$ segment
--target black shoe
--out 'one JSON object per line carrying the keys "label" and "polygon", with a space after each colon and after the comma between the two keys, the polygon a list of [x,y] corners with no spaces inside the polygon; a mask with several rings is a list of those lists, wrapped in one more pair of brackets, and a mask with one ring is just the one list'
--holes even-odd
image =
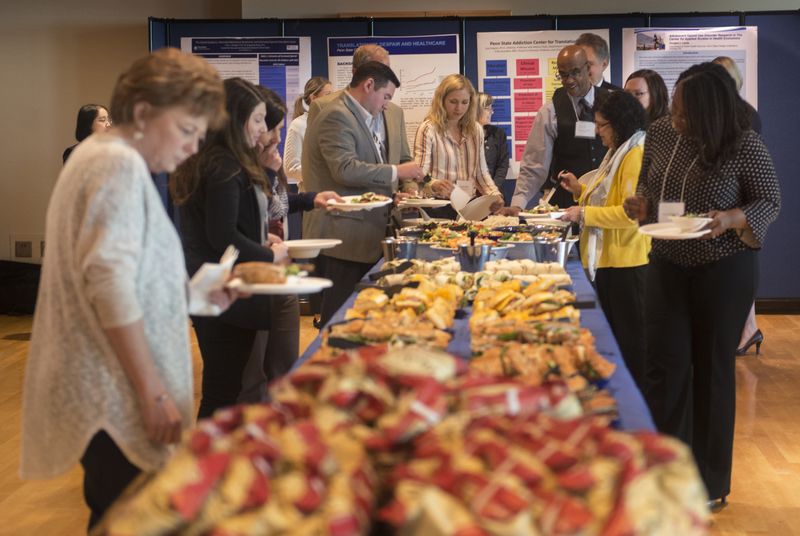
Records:
{"label": "black shoe", "polygon": [[756,355],[760,355],[760,347],[764,340],[764,335],[759,328],[748,341],[741,347],[736,350],[736,355],[744,355],[748,352],[750,347],[754,344],[756,345]]}
{"label": "black shoe", "polygon": [[711,500],[708,501],[708,507],[711,513],[717,513],[726,507],[728,503],[725,495],[723,497]]}
{"label": "black shoe", "polygon": [[312,323],[313,327],[319,330],[322,326],[321,319],[318,317],[316,315],[312,321]]}

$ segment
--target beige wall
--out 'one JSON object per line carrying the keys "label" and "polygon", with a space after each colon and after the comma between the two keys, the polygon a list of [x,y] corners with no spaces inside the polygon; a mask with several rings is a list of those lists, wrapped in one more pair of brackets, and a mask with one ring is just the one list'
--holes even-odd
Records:
{"label": "beige wall", "polygon": [[0,86],[0,232],[0,259],[11,259],[10,235],[34,240],[34,262],[38,256],[38,240],[44,233],[44,222],[47,204],[55,180],[61,168],[61,154],[66,147],[72,145],[77,111],[83,103],[94,102],[107,105],[117,75],[135,58],[147,52],[147,16],[178,18],[237,18],[241,16],[240,3],[236,1],[216,0],[3,0],[0,4],[0,66],[3,82]]}

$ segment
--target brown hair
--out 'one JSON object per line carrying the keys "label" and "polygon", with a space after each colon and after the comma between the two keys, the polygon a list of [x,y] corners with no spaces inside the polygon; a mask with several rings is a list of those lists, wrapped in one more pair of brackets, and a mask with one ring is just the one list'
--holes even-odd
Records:
{"label": "brown hair", "polygon": [[352,63],[352,70],[354,72],[365,63],[372,61],[377,61],[381,63],[385,63],[389,56],[389,52],[381,46],[375,43],[370,43],[359,46],[354,52]]}
{"label": "brown hair", "polygon": [[431,103],[431,107],[426,119],[430,120],[441,134],[446,133],[447,123],[447,114],[444,106],[444,102],[448,94],[456,90],[466,89],[470,97],[469,108],[459,121],[459,125],[461,132],[470,137],[476,135],[477,129],[477,113],[478,101],[475,90],[469,79],[460,74],[452,74],[445,77],[440,83],[436,89]]}
{"label": "brown hair", "polygon": [[224,95],[223,84],[216,70],[202,58],[171,48],[162,48],[135,61],[117,80],[112,96],[109,110],[116,125],[128,125],[132,123],[134,106],[140,102],[145,102],[157,109],[172,107],[184,107],[193,115],[208,118],[209,128],[218,128],[225,122]]}
{"label": "brown hair", "polygon": [[294,103],[293,112],[293,119],[302,116],[306,111],[303,105],[304,102],[307,107],[311,104],[311,98],[319,93],[327,85],[331,82],[325,77],[317,76],[309,79],[305,84],[303,94],[297,97]]}
{"label": "brown hair", "polygon": [[650,123],[664,116],[669,114],[669,99],[667,87],[663,79],[659,73],[653,70],[647,69],[640,69],[630,74],[626,80],[626,84],[630,79],[641,78],[645,81],[649,94],[649,108],[647,111]]}
{"label": "brown hair", "polygon": [[[269,197],[271,192],[265,172],[259,163],[255,150],[246,143],[245,132],[246,124],[257,105],[265,102],[263,96],[256,86],[241,78],[231,78],[224,81],[225,95],[225,107],[230,119],[221,129],[210,131],[207,140],[198,153],[184,162],[172,175],[169,182],[170,192],[176,204],[183,204],[193,195],[201,181],[208,175],[224,170],[232,177],[241,172],[250,180],[251,184],[261,187]],[[234,169],[223,166],[232,157],[239,166]]]}

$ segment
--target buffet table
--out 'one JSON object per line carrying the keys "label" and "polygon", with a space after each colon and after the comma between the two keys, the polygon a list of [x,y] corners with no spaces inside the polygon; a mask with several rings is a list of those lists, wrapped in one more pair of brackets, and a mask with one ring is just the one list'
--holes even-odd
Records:
{"label": "buffet table", "polygon": [[[649,411],[622,358],[619,348],[604,314],[598,304],[594,307],[581,309],[581,325],[591,331],[594,336],[597,350],[601,355],[616,366],[616,371],[605,386],[617,401],[620,428],[631,431],[638,430],[654,431],[655,427]],[[576,295],[576,303],[597,303],[596,293],[587,278],[579,260],[572,259],[567,262],[566,269],[573,282],[573,291]],[[470,335],[467,317],[454,320],[454,335],[447,349],[451,353],[466,359],[470,359]],[[318,335],[301,356],[295,367],[306,361],[320,348],[321,339]],[[346,312],[354,303],[356,294],[354,292],[332,318],[331,323],[342,321]],[[378,271],[382,263],[381,260],[370,272]]]}

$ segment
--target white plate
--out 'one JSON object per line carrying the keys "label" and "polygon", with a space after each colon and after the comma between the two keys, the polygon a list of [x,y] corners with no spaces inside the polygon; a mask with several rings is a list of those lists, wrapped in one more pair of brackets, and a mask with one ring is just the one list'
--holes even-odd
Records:
{"label": "white plate", "polygon": [[668,240],[680,240],[697,238],[710,233],[710,229],[691,232],[684,232],[677,224],[671,223],[654,223],[639,227],[639,232],[657,239]]}
{"label": "white plate", "polygon": [[360,198],[360,195],[353,195],[351,196],[342,196],[343,202],[337,202],[332,199],[327,202],[328,207],[343,211],[350,211],[369,210],[385,206],[392,203],[391,197],[383,201],[378,201],[366,203],[355,203],[350,201]]}
{"label": "white plate", "polygon": [[466,220],[475,221],[480,221],[490,215],[491,211],[491,205],[500,199],[494,196],[486,195],[472,200],[459,211],[461,216]]}
{"label": "white plate", "polygon": [[682,229],[683,232],[693,232],[701,230],[704,226],[713,221],[713,218],[703,217],[677,216],[671,216],[670,221]]}
{"label": "white plate", "polygon": [[549,213],[550,218],[553,219],[559,220],[566,212],[564,211],[554,211]]}
{"label": "white plate", "polygon": [[450,205],[450,200],[446,199],[437,199],[429,198],[417,199],[411,198],[413,199],[405,199],[400,202],[400,208],[438,208]]}
{"label": "white plate", "polygon": [[283,242],[288,246],[289,254],[292,258],[301,259],[309,259],[318,257],[320,250],[331,248],[342,244],[342,240],[338,239],[300,239],[298,240],[288,240]]}
{"label": "white plate", "polygon": [[229,287],[244,292],[253,294],[276,295],[306,294],[315,293],[332,286],[333,282],[328,279],[312,277],[308,277],[288,276],[285,284],[247,284],[238,278],[231,280],[228,284]]}
{"label": "white plate", "polygon": [[538,214],[524,212],[520,212],[519,217],[525,218],[527,220],[545,220],[556,219],[562,215],[563,215],[563,211],[555,212],[559,215],[556,218],[550,215],[554,213],[536,213]]}

